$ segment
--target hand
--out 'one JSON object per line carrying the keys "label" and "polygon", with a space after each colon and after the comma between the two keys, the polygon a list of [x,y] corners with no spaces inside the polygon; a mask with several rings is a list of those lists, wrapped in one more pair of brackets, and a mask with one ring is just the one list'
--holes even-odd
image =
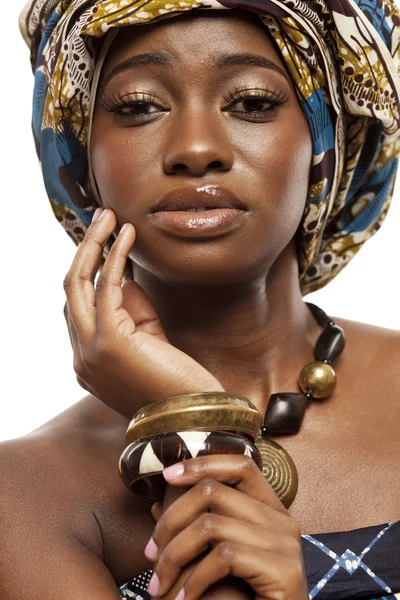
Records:
{"label": "hand", "polygon": [[[146,549],[146,557],[155,562],[154,578],[150,584],[149,593],[171,600],[198,600],[209,587],[229,575],[245,580],[254,591],[255,600],[308,600],[308,591],[301,546],[301,537],[299,527],[280,501],[252,459],[244,456],[220,455],[190,459],[164,470],[164,475],[170,485],[180,487],[192,486],[161,514],[159,505],[153,506],[152,513],[157,522],[153,535]],[[174,584],[188,564],[196,559],[202,557],[178,587]],[[183,591],[177,591],[184,582]]]}
{"label": "hand", "polygon": [[150,300],[141,287],[136,282],[128,282],[121,288],[124,268],[136,236],[135,227],[130,224],[124,225],[112,247],[99,277],[95,289],[94,280],[100,261],[103,247],[117,226],[117,221],[113,211],[106,209],[91,225],[77,251],[71,268],[64,281],[67,302],[65,313],[74,354],[74,368],[80,385],[113,409],[129,418],[141,407],[156,400],[175,395],[208,391],[225,391],[217,379],[192,358],[169,343],[159,318]]}

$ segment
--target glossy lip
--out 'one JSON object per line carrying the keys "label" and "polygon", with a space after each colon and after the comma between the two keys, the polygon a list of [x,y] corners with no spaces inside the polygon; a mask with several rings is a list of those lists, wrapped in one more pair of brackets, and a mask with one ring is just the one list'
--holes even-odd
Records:
{"label": "glossy lip", "polygon": [[150,221],[153,225],[166,232],[179,237],[194,238],[204,238],[211,237],[232,231],[242,224],[242,220],[248,211],[232,208],[225,208],[223,209],[215,209],[207,211],[197,212],[175,211],[159,211],[149,215]]}
{"label": "glossy lip", "polygon": [[[218,209],[229,208],[234,208],[247,211],[247,207],[243,204],[231,190],[221,186],[206,185],[199,188],[195,188],[188,186],[173,189],[165,193],[151,210],[150,214],[162,211],[184,211],[191,208],[199,208],[201,207]],[[204,214],[202,213],[193,213],[196,214]]]}

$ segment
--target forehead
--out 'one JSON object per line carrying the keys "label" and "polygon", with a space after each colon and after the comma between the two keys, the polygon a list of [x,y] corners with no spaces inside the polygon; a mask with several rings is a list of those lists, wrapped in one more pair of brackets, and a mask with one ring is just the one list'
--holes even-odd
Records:
{"label": "forehead", "polygon": [[283,64],[282,60],[274,45],[267,28],[257,14],[243,9],[215,10],[193,9],[156,22],[130,26],[121,28],[108,53],[104,69],[106,71],[117,63],[136,53],[161,50],[169,52],[181,63],[207,63],[207,57],[212,58],[218,53],[241,52],[257,52],[273,59],[277,62]]}

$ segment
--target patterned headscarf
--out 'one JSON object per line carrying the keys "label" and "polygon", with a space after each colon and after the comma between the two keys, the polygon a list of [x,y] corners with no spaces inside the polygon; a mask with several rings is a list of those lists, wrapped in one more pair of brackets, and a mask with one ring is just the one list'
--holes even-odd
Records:
{"label": "patterned headscarf", "polygon": [[387,213],[392,197],[400,150],[399,102],[400,82],[400,12],[393,0],[60,0],[30,0],[20,15],[20,29],[31,50],[31,62],[35,77],[33,108],[33,132],[47,192],[56,217],[77,245],[82,240],[92,217],[95,201],[88,185],[88,119],[93,78],[103,36],[111,29],[173,17],[193,9],[246,9],[258,14],[281,53],[312,135],[313,155],[306,205],[302,219],[298,251],[300,287],[303,295],[323,287],[347,264],[360,248],[380,227]]}

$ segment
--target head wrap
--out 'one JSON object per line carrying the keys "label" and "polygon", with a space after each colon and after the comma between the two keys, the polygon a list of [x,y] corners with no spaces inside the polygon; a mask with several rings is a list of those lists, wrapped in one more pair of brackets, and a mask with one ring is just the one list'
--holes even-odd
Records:
{"label": "head wrap", "polygon": [[392,197],[400,150],[399,132],[400,52],[400,11],[392,0],[92,0],[30,0],[20,15],[20,29],[31,50],[31,62],[35,77],[32,127],[47,192],[56,217],[77,245],[82,240],[93,213],[94,200],[87,184],[88,163],[87,150],[91,89],[102,38],[110,29],[174,17],[193,9],[246,9],[259,15],[281,54],[312,134],[313,157],[305,209],[302,219],[298,250],[300,287],[303,295],[323,287],[347,264],[360,248],[380,227],[387,213]]}

